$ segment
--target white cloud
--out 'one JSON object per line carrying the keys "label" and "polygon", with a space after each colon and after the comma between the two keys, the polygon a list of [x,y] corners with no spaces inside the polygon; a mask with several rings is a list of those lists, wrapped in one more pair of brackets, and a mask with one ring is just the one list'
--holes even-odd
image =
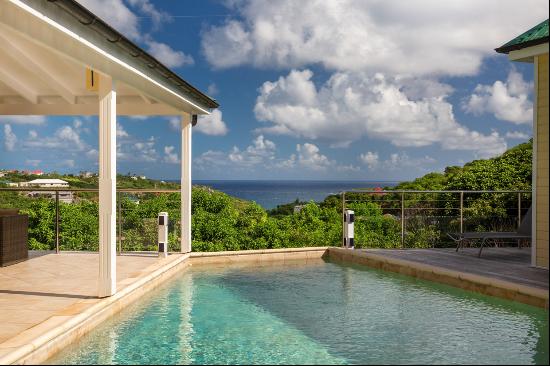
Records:
{"label": "white cloud", "polygon": [[140,39],[141,35],[139,28],[139,20],[136,14],[129,9],[123,2],[122,0],[78,0],[78,2],[98,16],[103,20],[112,26],[127,37],[134,40]]}
{"label": "white cloud", "polygon": [[384,167],[391,169],[400,169],[410,167],[420,168],[421,169],[426,167],[431,166],[437,162],[437,160],[427,155],[423,157],[417,158],[411,158],[407,153],[402,152],[400,153],[392,153],[388,159],[383,162]]}
{"label": "white cloud", "polygon": [[[213,136],[219,136],[226,135],[229,131],[226,124],[223,120],[222,112],[218,109],[214,109],[210,115],[201,115],[198,117],[198,121],[197,125],[193,127],[193,131]],[[177,116],[168,117],[169,127],[173,130],[178,132],[181,131],[181,117]]]}
{"label": "white cloud", "polygon": [[127,139],[117,141],[117,157],[120,161],[135,162],[156,162],[158,159],[158,154],[155,147],[156,139],[152,136],[144,141],[129,136]]}
{"label": "white cloud", "polygon": [[478,116],[487,113],[493,114],[497,119],[510,122],[517,124],[531,123],[533,116],[533,103],[528,99],[530,93],[533,88],[533,84],[525,81],[520,73],[512,69],[509,74],[506,82],[497,81],[492,85],[477,85],[473,93],[470,97],[463,105],[463,109],[467,112]]}
{"label": "white cloud", "polygon": [[148,0],[127,0],[130,5],[139,9],[141,13],[142,13],[150,17],[152,21],[154,27],[157,28],[164,22],[170,22],[172,19],[169,14],[163,11],[156,9],[154,5]]}
{"label": "white cloud", "polygon": [[[194,65],[193,57],[184,53],[185,52],[175,50],[167,44],[157,41],[152,38],[151,33],[144,32],[140,27],[140,17],[134,12],[121,0],[77,0],[82,4],[120,32],[125,36],[135,41],[141,42],[145,44],[152,55],[168,67],[180,67],[186,65]],[[151,19],[153,30],[157,30],[164,23],[172,20],[169,14],[156,8],[149,0],[128,0],[129,4],[142,14]]]}
{"label": "white cloud", "polygon": [[227,20],[224,24],[207,28],[202,35],[202,50],[209,63],[218,69],[248,64],[258,67],[271,68],[301,67],[312,64],[320,64],[329,69],[351,71],[378,71],[419,75],[432,74],[471,75],[477,73],[483,57],[494,54],[494,49],[541,20],[541,14],[548,14],[548,3],[540,0],[518,0],[510,1],[488,0],[481,2],[473,0],[456,0],[452,1],[420,0],[414,2],[367,0],[320,1],[316,0],[300,1],[237,0],[227,2],[239,16]]}
{"label": "white cloud", "polygon": [[303,167],[308,169],[317,171],[321,170],[325,170],[333,164],[325,155],[321,154],[319,149],[316,145],[309,143],[305,143],[302,145],[298,144],[296,148],[297,154],[298,155],[297,160],[298,164]]}
{"label": "white cloud", "polygon": [[173,49],[168,45],[164,43],[154,41],[150,39],[145,41],[148,47],[148,51],[156,58],[166,66],[170,68],[186,66],[187,65],[194,65],[194,60],[192,56],[188,55],[181,51],[177,51]]}
{"label": "white cloud", "polygon": [[169,124],[170,128],[175,131],[180,132],[181,130],[181,117],[179,116],[174,116],[172,117],[167,117]]}
{"label": "white cloud", "polygon": [[378,152],[373,152],[369,151],[365,154],[361,154],[359,158],[363,163],[367,165],[369,169],[373,169],[377,167],[379,162],[379,157]]}
{"label": "white cloud", "polygon": [[214,83],[210,83],[207,89],[207,94],[211,96],[214,96],[218,94],[219,92],[219,90],[216,84]]}
{"label": "white cloud", "polygon": [[16,141],[17,143],[17,138],[14,132],[13,132],[10,124],[6,124],[5,126],[4,124],[4,146],[7,151],[13,151],[15,147]]}
{"label": "white cloud", "polygon": [[163,161],[170,164],[178,164],[180,161],[178,155],[175,151],[175,147],[173,146],[165,146],[164,149],[165,157],[164,155]]}
{"label": "white cloud", "polygon": [[[285,77],[280,77],[276,82],[266,82],[260,87],[254,111],[257,119],[271,125],[257,130],[261,133],[273,133],[329,141],[334,146],[346,146],[364,136],[389,141],[397,147],[415,147],[439,144],[443,149],[454,150],[471,150],[484,157],[496,155],[506,150],[506,141],[495,132],[488,135],[473,131],[455,121],[452,105],[446,101],[446,95],[423,97],[417,100],[408,96],[403,88],[403,79],[389,78],[379,73],[373,76],[362,73],[339,72],[334,74],[318,90],[312,80],[313,74],[310,70],[297,71],[293,70]],[[406,80],[409,90],[414,80]],[[443,91],[448,92],[448,88],[439,87]]]}
{"label": "white cloud", "polygon": [[198,132],[208,135],[219,136],[227,134],[228,130],[227,126],[223,120],[221,110],[217,109],[212,111],[210,115],[203,115],[199,116],[197,125],[193,128]]}
{"label": "white cloud", "polygon": [[526,133],[518,131],[512,131],[506,133],[505,137],[509,139],[513,139],[526,140],[530,138],[531,136]]}
{"label": "white cloud", "polygon": [[116,127],[116,137],[119,138],[125,138],[129,137],[129,135],[127,131],[125,130],[121,124],[117,122]]}
{"label": "white cloud", "polygon": [[80,138],[80,130],[67,125],[56,130],[52,136],[39,136],[37,132],[33,130],[30,131],[27,139],[23,141],[23,146],[27,148],[36,149],[56,149],[66,151],[82,152],[90,147]]}
{"label": "white cloud", "polygon": [[88,159],[93,160],[98,160],[99,156],[99,153],[97,149],[89,149],[85,154]]}
{"label": "white cloud", "polygon": [[194,162],[199,170],[206,170],[212,167],[219,167],[228,165],[227,154],[221,151],[208,150],[196,158]]}
{"label": "white cloud", "polygon": [[212,171],[218,169],[235,172],[279,172],[283,170],[287,172],[294,170],[300,175],[305,171],[317,173],[323,173],[332,170],[344,173],[352,173],[360,171],[360,167],[351,164],[345,165],[330,159],[319,151],[318,146],[310,143],[296,144],[296,153],[291,154],[288,158],[283,158],[277,155],[277,149],[275,143],[267,139],[262,135],[258,135],[250,145],[243,149],[235,146],[228,152],[209,150],[194,159],[194,165],[198,170],[207,171]]}
{"label": "white cloud", "polygon": [[263,135],[257,136],[252,145],[248,146],[245,150],[241,151],[238,147],[234,146],[228,156],[229,161],[240,166],[249,166],[261,164],[264,164],[275,158],[276,145],[272,141],[265,139]]}
{"label": "white cloud", "polygon": [[4,123],[25,125],[41,125],[45,123],[46,121],[46,117],[44,116],[15,116],[1,115],[0,118],[0,123]]}

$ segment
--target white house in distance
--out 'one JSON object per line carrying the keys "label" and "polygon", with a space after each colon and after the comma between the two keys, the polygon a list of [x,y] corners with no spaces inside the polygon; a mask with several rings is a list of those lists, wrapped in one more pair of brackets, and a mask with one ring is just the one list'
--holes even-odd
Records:
{"label": "white house in distance", "polygon": [[74,0],[0,0],[0,115],[97,115],[99,120],[99,276],[98,297],[113,296],[116,292],[116,123],[118,115],[163,116],[179,116],[181,120],[181,217],[182,221],[181,252],[191,252],[191,153],[192,127],[197,121],[197,115],[209,114],[211,109],[219,107],[218,103],[188,83],[140,47]]}
{"label": "white house in distance", "polygon": [[[48,188],[69,188],[69,183],[63,180],[59,179],[37,179],[27,182],[22,182],[18,185],[21,187],[34,187],[43,189]],[[27,192],[27,196],[32,197],[48,197],[54,199],[56,198],[56,191],[30,191],[32,192]],[[59,201],[67,203],[73,203],[73,193],[69,191],[60,191],[57,193]]]}
{"label": "white house in distance", "polygon": [[59,179],[37,179],[27,182],[21,182],[20,185],[22,187],[29,187],[50,188],[69,188],[69,183],[63,180]]}

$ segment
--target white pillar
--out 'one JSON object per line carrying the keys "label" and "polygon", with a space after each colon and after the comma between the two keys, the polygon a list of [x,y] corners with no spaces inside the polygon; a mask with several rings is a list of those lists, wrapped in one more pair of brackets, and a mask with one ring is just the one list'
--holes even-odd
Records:
{"label": "white pillar", "polygon": [[181,252],[186,253],[191,252],[191,197],[192,189],[191,166],[192,148],[191,144],[192,140],[192,130],[191,115],[183,113],[181,123],[181,205]]}
{"label": "white pillar", "polygon": [[115,82],[102,74],[99,89],[99,286],[98,297],[110,297],[116,293],[116,95]]}

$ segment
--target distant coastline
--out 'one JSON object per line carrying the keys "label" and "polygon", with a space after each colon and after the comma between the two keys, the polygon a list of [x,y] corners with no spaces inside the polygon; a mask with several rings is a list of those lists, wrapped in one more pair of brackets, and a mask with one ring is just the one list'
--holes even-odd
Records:
{"label": "distant coastline", "polygon": [[[346,190],[365,188],[388,187],[393,187],[399,183],[395,181],[347,181],[325,180],[194,180],[193,184],[208,186],[221,191],[232,196],[247,200],[254,201],[266,209],[271,209],[279,205],[293,202],[297,199],[301,201],[308,201],[312,200],[318,202],[322,201],[328,196]],[[172,182],[180,182],[176,180],[169,180]]]}

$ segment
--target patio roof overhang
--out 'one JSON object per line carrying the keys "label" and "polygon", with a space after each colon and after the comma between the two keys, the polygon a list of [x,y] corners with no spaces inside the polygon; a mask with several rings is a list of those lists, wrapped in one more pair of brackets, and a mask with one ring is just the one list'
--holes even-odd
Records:
{"label": "patio roof overhang", "polygon": [[219,106],[216,102],[193,87],[148,54],[73,0],[48,1],[44,0],[4,0],[0,12],[0,115],[97,115],[98,93],[86,89],[86,69],[90,69],[99,74],[117,80],[117,115],[175,115],[183,113],[194,114],[208,114],[210,109]]}
{"label": "patio roof overhang", "polygon": [[116,115],[181,115],[181,137],[182,141],[181,158],[181,252],[191,252],[191,150],[193,115],[208,114],[210,109],[218,107],[218,103],[189,84],[74,0],[0,0],[0,115],[99,115],[99,297],[106,297],[116,294]]}

